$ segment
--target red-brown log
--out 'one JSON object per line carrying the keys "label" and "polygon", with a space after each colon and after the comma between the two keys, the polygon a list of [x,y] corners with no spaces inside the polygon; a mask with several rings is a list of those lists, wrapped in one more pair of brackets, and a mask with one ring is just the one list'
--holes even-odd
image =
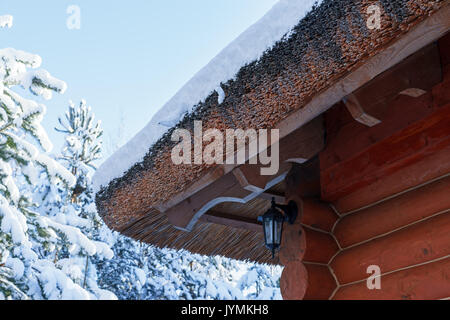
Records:
{"label": "red-brown log", "polygon": [[[386,138],[414,122],[418,121],[436,110],[432,108],[433,104],[431,93],[425,95],[418,98],[414,98],[397,94],[404,89],[417,88],[425,89],[429,91],[442,80],[442,74],[439,53],[436,45],[432,45],[417,53],[397,66],[378,77],[362,88],[356,91],[353,95],[364,109],[376,118],[383,122],[371,128],[354,121],[344,104],[340,103],[328,111],[325,116],[327,135],[327,142],[326,149],[320,154],[321,169],[325,170],[338,163],[346,160],[379,141]],[[414,83],[421,80],[422,84]]]}
{"label": "red-brown log", "polygon": [[450,295],[450,258],[400,271],[387,275],[381,277],[381,290],[369,290],[366,281],[351,285],[342,287],[338,290],[333,299],[338,300],[352,300],[356,299],[373,300],[434,300],[448,298]]}
{"label": "red-brown log", "polygon": [[402,227],[448,209],[450,209],[450,176],[409,192],[379,204],[349,215],[341,219],[336,226],[334,233],[340,245],[344,248]]}
{"label": "red-brown log", "polygon": [[445,213],[387,235],[370,241],[343,251],[334,258],[331,265],[340,284],[344,284],[360,280],[367,278],[367,268],[372,265],[380,266],[382,273],[389,272],[440,258],[450,254],[450,213]]}
{"label": "red-brown log", "polygon": [[369,205],[428,182],[432,180],[444,176],[450,172],[450,144],[447,147],[430,155],[419,161],[399,170],[391,175],[381,178],[370,185],[360,189],[344,197],[337,200],[334,204],[335,208],[341,213],[349,212]]}
{"label": "red-brown log", "polygon": [[306,262],[305,266],[307,270],[308,274],[308,286],[305,295],[304,300],[325,300],[329,299],[334,290],[336,289],[337,285],[328,267],[320,265],[308,264]]}
{"label": "red-brown log", "polygon": [[326,170],[321,172],[322,194],[323,199],[329,201],[334,201],[374,183],[385,176],[389,176],[400,170],[431,156],[433,158],[437,152],[444,150],[450,146],[450,104],[435,112],[430,116],[373,145],[363,152]]}
{"label": "red-brown log", "polygon": [[331,235],[321,232],[313,230],[308,228],[304,228],[306,236],[306,250],[305,254],[303,258],[304,261],[311,262],[327,264],[336,253],[339,249],[334,239]]}
{"label": "red-brown log", "polygon": [[307,270],[301,261],[293,261],[286,265],[282,273],[280,281],[280,288],[282,296],[284,300],[302,300],[304,297],[307,289],[308,283],[308,274]]}
{"label": "red-brown log", "polygon": [[306,247],[306,234],[299,221],[293,225],[285,225],[282,238],[282,242],[279,254],[279,258],[281,263],[286,266],[293,261],[301,261],[305,255]]}
{"label": "red-brown log", "polygon": [[302,223],[311,227],[329,232],[331,231],[338,218],[337,214],[334,211],[329,204],[325,203],[313,198],[304,198],[302,202]]}

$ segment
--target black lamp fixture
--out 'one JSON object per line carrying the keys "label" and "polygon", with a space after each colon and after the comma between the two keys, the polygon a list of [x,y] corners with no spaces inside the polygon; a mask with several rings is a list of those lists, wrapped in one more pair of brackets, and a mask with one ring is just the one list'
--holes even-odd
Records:
{"label": "black lamp fixture", "polygon": [[291,201],[286,205],[280,205],[275,203],[275,198],[273,198],[271,207],[263,216],[258,217],[258,221],[262,223],[264,232],[265,244],[268,249],[272,251],[272,258],[274,258],[276,250],[278,250],[281,244],[282,235],[283,229],[283,223],[287,222],[290,224],[294,224],[298,214],[298,208],[295,202]]}

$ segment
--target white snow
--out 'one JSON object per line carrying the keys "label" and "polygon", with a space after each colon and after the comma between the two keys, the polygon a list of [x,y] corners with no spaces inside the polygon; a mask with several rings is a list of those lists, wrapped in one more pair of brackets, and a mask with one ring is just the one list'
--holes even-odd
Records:
{"label": "white snow", "polygon": [[43,218],[43,221],[49,226],[63,233],[67,238],[70,243],[76,247],[74,250],[81,248],[90,256],[92,256],[97,253],[98,248],[103,251],[106,248],[100,247],[99,243],[95,243],[83,234],[78,228],[67,225],[63,225],[53,221],[53,220],[47,218]]}
{"label": "white snow", "polygon": [[10,234],[14,243],[22,245],[28,245],[29,242],[26,235],[28,228],[26,224],[26,219],[20,211],[13,207],[9,206],[8,202],[4,197],[0,195],[0,214],[1,220],[0,231],[6,234]]}
{"label": "white snow", "polygon": [[[111,180],[121,177],[124,173],[136,163],[140,162],[153,144],[171,127],[175,125],[183,116],[186,112],[190,112],[197,103],[204,100],[211,93],[220,87],[220,83],[224,83],[233,78],[244,65],[258,59],[266,50],[270,48],[296,25],[312,8],[315,3],[320,4],[321,0],[280,0],[268,13],[243,33],[214,58],[177,92],[174,97],[165,104],[144,129],[139,132],[135,137],[104,162],[93,177],[94,191],[96,192],[103,186],[107,186]],[[219,103],[224,97],[223,92],[219,92]]]}
{"label": "white snow", "polygon": [[145,285],[146,281],[146,276],[147,278],[145,271],[139,268],[137,268],[134,270],[137,277],[141,285]]}
{"label": "white snow", "polygon": [[48,172],[51,177],[56,177],[60,179],[66,183],[71,187],[75,185],[76,181],[75,177],[65,168],[58,162],[50,158],[48,155],[44,154],[40,154],[36,157],[36,161],[46,168]]}
{"label": "white snow", "polygon": [[218,103],[221,104],[222,104],[225,99],[225,93],[221,86],[219,86],[216,90],[216,91],[218,94]]}
{"label": "white snow", "polygon": [[89,300],[90,296],[88,292],[80,286],[72,281],[66,274],[49,263],[42,261],[40,266],[37,267],[40,273],[38,277],[39,277],[40,283],[43,288],[43,290],[49,300]]}
{"label": "white snow", "polygon": [[16,258],[9,257],[5,265],[11,269],[12,269],[14,273],[14,277],[17,279],[19,279],[24,275],[25,267],[22,261]]}

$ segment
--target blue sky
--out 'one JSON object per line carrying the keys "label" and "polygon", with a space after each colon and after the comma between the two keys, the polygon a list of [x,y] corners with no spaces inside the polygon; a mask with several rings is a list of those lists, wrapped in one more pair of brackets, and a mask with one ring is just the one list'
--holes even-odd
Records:
{"label": "blue sky", "polygon": [[[1,47],[10,47],[38,54],[43,58],[43,67],[53,75],[67,82],[69,90],[63,95],[55,95],[53,99],[47,102],[48,113],[43,123],[55,145],[55,151],[62,145],[62,137],[52,129],[57,125],[57,117],[65,112],[69,99],[77,103],[82,97],[91,105],[98,119],[102,120],[106,140],[117,140],[121,134],[127,140],[145,126],[155,112],[177,92],[189,79],[244,30],[264,15],[278,0],[130,0],[126,1],[86,0],[59,1],[51,0],[1,0],[0,13],[14,15],[14,25],[12,29],[0,31]],[[66,12],[68,5],[78,5],[81,10],[81,30],[69,30],[66,26],[66,21],[69,16]]]}

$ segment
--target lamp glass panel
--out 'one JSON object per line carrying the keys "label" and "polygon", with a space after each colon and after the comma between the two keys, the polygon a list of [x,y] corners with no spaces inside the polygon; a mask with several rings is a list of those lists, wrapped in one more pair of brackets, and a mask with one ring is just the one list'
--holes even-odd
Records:
{"label": "lamp glass panel", "polygon": [[274,243],[274,238],[273,229],[274,231],[273,225],[274,221],[272,219],[268,219],[264,221],[265,235],[265,240],[267,245],[270,245]]}
{"label": "lamp glass panel", "polygon": [[275,225],[275,229],[274,242],[275,244],[280,245],[281,243],[281,238],[283,222],[284,221],[280,220],[276,219],[278,220],[274,220]]}

